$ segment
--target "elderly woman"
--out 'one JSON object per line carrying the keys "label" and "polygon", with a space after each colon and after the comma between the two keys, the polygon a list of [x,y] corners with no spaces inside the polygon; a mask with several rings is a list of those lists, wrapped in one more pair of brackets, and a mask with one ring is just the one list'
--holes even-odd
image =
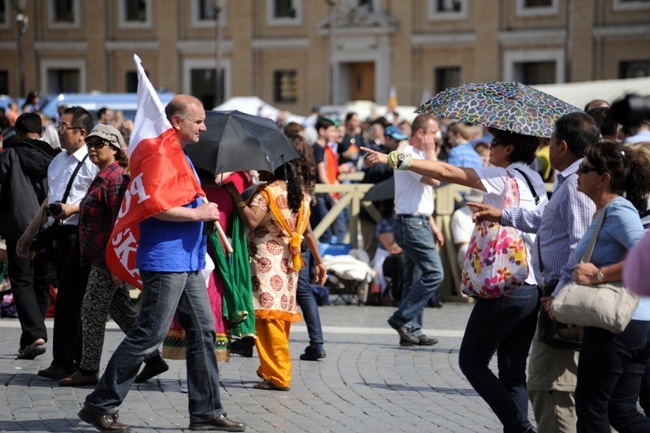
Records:
{"label": "elderly woman", "polygon": [[[535,330],[539,304],[536,283],[533,272],[529,269],[525,284],[501,296],[493,298],[477,298],[470,316],[461,346],[459,360],[460,368],[474,388],[490,406],[504,426],[504,432],[522,433],[536,431],[528,419],[528,400],[526,384],[526,360]],[[463,168],[439,161],[411,159],[398,151],[387,155],[366,149],[370,154],[366,159],[366,164],[387,163],[397,169],[404,169],[445,182],[458,184],[484,191],[484,203],[503,208],[513,177],[520,192],[520,206],[530,209],[545,205],[547,201],[544,183],[538,174],[527,166],[533,162],[539,142],[539,138],[493,129],[489,129],[494,138],[491,145],[490,167],[472,168]],[[489,362],[496,351],[498,359],[499,378],[489,369]],[[533,244],[532,236],[527,234],[526,248],[530,257],[529,246]],[[540,200],[537,206],[535,196]]]}
{"label": "elderly woman", "polygon": [[[579,263],[575,265],[573,279],[581,284],[592,284],[621,281],[625,256],[632,245],[643,236],[644,232],[639,213],[646,210],[648,196],[650,192],[650,160],[636,149],[627,148],[618,143],[607,141],[588,148],[583,161],[578,170],[578,190],[587,195],[596,205],[593,222],[577,246],[575,252],[576,263],[582,257],[601,215],[605,215],[593,251],[590,263]],[[637,402],[641,380],[650,362],[650,298],[642,297],[632,320],[621,334],[615,334],[600,328],[586,327],[581,345],[578,366],[576,394],[577,431],[584,433],[610,432],[610,425],[620,432],[650,432],[650,420],[637,411]]]}
{"label": "elderly woman", "polygon": [[274,173],[260,171],[260,179],[266,183],[256,189],[248,203],[244,201],[238,191],[229,184],[224,185],[233,197],[240,216],[248,227],[248,242],[255,311],[256,345],[260,361],[257,373],[262,380],[255,388],[269,390],[288,391],[290,386],[292,365],[289,349],[290,324],[301,320],[296,297],[299,270],[304,266],[300,246],[302,238],[314,257],[317,281],[322,285],[326,277],[326,270],[319,253],[318,243],[309,224],[309,197],[305,195],[294,165],[289,162],[276,169]]}
{"label": "elderly woman", "polygon": [[[93,385],[98,382],[98,375],[104,340],[106,322],[109,314],[126,334],[135,324],[137,313],[133,310],[127,286],[112,275],[105,262],[105,250],[130,178],[126,171],[128,163],[126,153],[121,149],[124,145],[123,138],[117,129],[109,125],[96,125],[85,139],[89,158],[100,170],[80,204],[79,233],[80,256],[81,264],[91,266],[88,282],[82,304],[82,358],[77,372],[59,381],[59,386],[76,386]],[[156,351],[146,362],[143,372],[151,377],[167,370],[168,366]]]}

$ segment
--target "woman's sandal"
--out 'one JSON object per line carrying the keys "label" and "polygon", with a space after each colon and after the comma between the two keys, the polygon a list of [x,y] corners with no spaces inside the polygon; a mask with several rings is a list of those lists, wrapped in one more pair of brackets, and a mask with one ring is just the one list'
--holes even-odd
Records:
{"label": "woman's sandal", "polygon": [[265,390],[282,391],[289,391],[290,387],[281,387],[273,384],[272,382],[268,381],[264,381],[258,383],[254,385],[254,388],[259,389]]}

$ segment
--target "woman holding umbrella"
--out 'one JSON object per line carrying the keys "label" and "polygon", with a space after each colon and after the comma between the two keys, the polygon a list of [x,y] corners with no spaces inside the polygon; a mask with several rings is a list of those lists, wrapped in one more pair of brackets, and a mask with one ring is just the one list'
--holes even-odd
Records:
{"label": "woman holding umbrella", "polygon": [[260,362],[257,374],[264,380],[254,386],[259,389],[287,391],[291,381],[291,359],[289,351],[289,335],[291,323],[302,320],[296,301],[298,271],[304,266],[300,246],[303,238],[314,258],[316,277],[321,285],[325,282],[326,270],[319,253],[318,244],[309,224],[309,197],[303,193],[303,189],[292,162],[286,162],[272,173],[260,171],[260,179],[265,182],[254,192],[248,203],[244,201],[238,191],[229,184],[224,185],[233,197],[240,216],[248,227],[248,243],[250,259],[256,322],[256,344]]}
{"label": "woman holding umbrella", "polygon": [[[474,388],[490,406],[504,426],[504,432],[522,433],[535,431],[528,419],[528,399],[526,385],[526,360],[535,330],[539,304],[536,283],[533,272],[529,268],[528,277],[522,286],[501,296],[492,298],[477,298],[468,322],[460,350],[459,362],[461,369]],[[535,197],[540,199],[539,207],[547,204],[545,185],[539,175],[527,166],[533,162],[540,138],[491,128],[490,131],[494,137],[491,146],[490,167],[474,168],[462,168],[439,161],[412,159],[410,155],[395,151],[387,155],[367,149],[366,163],[370,166],[380,163],[387,164],[395,169],[412,171],[444,182],[457,184],[484,191],[484,202],[502,208],[513,177],[520,192],[520,206],[531,209],[537,208]],[[499,378],[492,373],[488,365],[495,351],[498,358]],[[529,239],[526,246],[529,258],[533,240]]]}

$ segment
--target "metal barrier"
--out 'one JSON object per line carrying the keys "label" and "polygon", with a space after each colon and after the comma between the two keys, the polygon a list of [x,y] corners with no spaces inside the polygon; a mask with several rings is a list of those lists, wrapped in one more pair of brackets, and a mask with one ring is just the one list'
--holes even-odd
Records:
{"label": "metal barrier", "polygon": [[[435,211],[436,223],[443,234],[445,240],[444,245],[439,250],[445,274],[445,277],[438,292],[444,301],[455,301],[472,302],[472,299],[459,292],[460,278],[460,269],[456,261],[457,249],[454,243],[451,232],[451,218],[453,211],[464,204],[461,193],[470,190],[466,187],[449,184],[434,189]],[[313,230],[318,239],[346,207],[350,206],[350,216],[348,234],[343,242],[351,244],[352,248],[359,248],[359,213],[362,205],[377,222],[380,218],[379,211],[369,202],[363,200],[365,193],[375,185],[357,183],[353,184],[325,185],[321,184],[316,184],[315,193],[339,193],[340,197],[338,201],[318,225]],[[356,173],[349,175],[342,175],[339,179],[348,180],[361,180],[362,173]],[[552,191],[552,184],[546,184],[547,191]]]}

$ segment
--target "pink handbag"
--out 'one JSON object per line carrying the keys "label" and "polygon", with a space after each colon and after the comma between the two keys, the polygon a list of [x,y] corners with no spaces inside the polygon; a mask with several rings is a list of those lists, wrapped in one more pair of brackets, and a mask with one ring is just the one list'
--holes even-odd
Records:
{"label": "pink handbag", "polygon": [[[522,286],[529,274],[527,252],[525,242],[520,231],[514,228],[503,226],[499,223],[484,221],[475,226],[469,243],[461,276],[460,290],[468,296],[484,298],[497,298]],[[513,174],[508,171],[509,180],[506,184],[506,191],[503,208],[518,207],[520,203],[520,194],[518,185]]]}

